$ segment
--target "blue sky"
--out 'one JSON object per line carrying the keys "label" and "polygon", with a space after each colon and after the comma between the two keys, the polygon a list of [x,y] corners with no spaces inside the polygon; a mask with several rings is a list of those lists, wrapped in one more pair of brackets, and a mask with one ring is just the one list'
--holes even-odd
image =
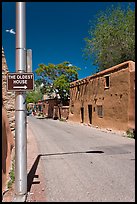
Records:
{"label": "blue sky", "polygon": [[[32,49],[33,56],[32,57],[33,72],[38,68],[38,64],[44,63],[45,64],[51,63],[56,64],[67,61],[76,66],[82,68],[79,72],[79,79],[89,76],[95,72],[95,67],[90,60],[85,61],[82,55],[85,44],[84,38],[88,36],[88,32],[90,27],[88,22],[95,19],[95,15],[100,11],[104,11],[113,4],[115,7],[120,3],[123,9],[130,3],[128,2],[67,2],[26,2],[26,49]],[[15,63],[15,35],[9,33],[4,30],[14,28],[12,29],[16,30],[16,2],[2,2],[2,45],[4,49],[5,54],[9,70],[9,72],[16,72]],[[131,7],[134,8],[135,2],[131,3]]]}

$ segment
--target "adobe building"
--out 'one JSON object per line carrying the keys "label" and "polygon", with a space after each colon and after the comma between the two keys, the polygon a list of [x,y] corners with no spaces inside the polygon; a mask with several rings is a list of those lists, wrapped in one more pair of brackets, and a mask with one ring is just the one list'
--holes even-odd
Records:
{"label": "adobe building", "polygon": [[75,81],[70,84],[70,101],[69,120],[71,121],[84,123],[88,124],[102,128],[107,128],[126,131],[130,129],[133,130],[135,129],[135,63],[132,61],[129,61],[122,63],[83,79]]}
{"label": "adobe building", "polygon": [[59,119],[63,119],[67,120],[68,118],[69,112],[69,108],[68,103],[69,105],[69,99],[68,102],[67,100],[65,105],[62,105],[60,99],[55,95],[57,94],[52,94],[49,98],[49,96],[45,94],[43,97],[42,104],[42,108],[41,108],[43,112],[44,115],[48,118]]}

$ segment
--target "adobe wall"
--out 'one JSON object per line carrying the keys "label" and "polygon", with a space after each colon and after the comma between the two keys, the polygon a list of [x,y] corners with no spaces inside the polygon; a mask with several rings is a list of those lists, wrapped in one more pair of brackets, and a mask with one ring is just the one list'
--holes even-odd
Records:
{"label": "adobe wall", "polygon": [[129,97],[128,112],[128,128],[131,129],[135,129],[135,62],[131,62],[133,63],[130,63],[129,72],[129,79],[130,83],[129,92]]}
{"label": "adobe wall", "polygon": [[3,106],[2,109],[2,192],[4,192],[6,188],[7,182],[9,177],[9,173],[11,166],[11,152],[14,145],[14,142],[13,135],[10,128],[9,121],[8,119],[6,110],[5,110]]}
{"label": "adobe wall", "polygon": [[69,106],[62,106],[60,109],[61,115],[61,119],[66,119],[67,120],[69,116]]}
{"label": "adobe wall", "polygon": [[57,104],[57,101],[54,99],[48,99],[50,100],[45,100],[47,101],[43,102],[43,107],[42,107],[44,115],[45,115],[49,118],[53,118],[54,114],[54,106],[58,105]]}
{"label": "adobe wall", "polygon": [[44,102],[43,103],[43,109],[42,107],[44,115],[48,117],[48,118],[59,119],[68,119],[69,113],[69,106],[59,106],[57,100],[55,99],[52,99],[48,100]]}
{"label": "adobe wall", "polygon": [[[120,130],[128,130],[129,114],[129,98],[131,98],[129,89],[130,85],[130,81],[133,81],[130,78],[130,73],[129,69],[130,63],[125,62],[121,64],[103,71],[91,76],[81,80],[76,81],[71,83],[70,96],[70,107],[69,120],[73,121],[86,123],[105,128],[110,128]],[[105,83],[106,81],[105,76],[109,76],[110,81],[109,88],[105,88]],[[101,104],[103,108],[102,117],[98,117],[98,108]],[[82,106],[84,109],[84,118],[82,122],[81,110]],[[132,118],[133,116],[134,108],[130,106]],[[92,110],[89,118],[89,113],[90,109],[89,105],[92,105]],[[133,96],[130,105],[135,100]],[[133,117],[132,119],[132,123],[134,123]],[[134,71],[133,74],[134,76]],[[78,88],[79,85],[79,90]]]}

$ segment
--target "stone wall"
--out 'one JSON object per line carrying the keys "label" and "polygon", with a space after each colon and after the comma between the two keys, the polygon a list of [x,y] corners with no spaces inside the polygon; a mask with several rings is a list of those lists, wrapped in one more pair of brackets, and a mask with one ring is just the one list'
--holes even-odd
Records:
{"label": "stone wall", "polygon": [[14,130],[15,128],[15,92],[7,92],[7,87],[6,76],[9,71],[8,72],[8,67],[6,62],[6,58],[5,57],[3,47],[2,49],[2,103],[5,108],[7,111],[7,115],[8,117],[11,130]]}
{"label": "stone wall", "polygon": [[[14,92],[7,92],[6,87],[7,82],[6,81],[6,74],[8,73],[8,69],[5,57],[3,47],[2,50],[2,192],[3,194],[7,187],[7,183],[9,178],[9,174],[11,166],[11,162],[13,154],[12,153],[12,149],[15,145],[14,144],[14,138],[15,120],[15,96]],[[14,131],[11,131],[12,130]]]}

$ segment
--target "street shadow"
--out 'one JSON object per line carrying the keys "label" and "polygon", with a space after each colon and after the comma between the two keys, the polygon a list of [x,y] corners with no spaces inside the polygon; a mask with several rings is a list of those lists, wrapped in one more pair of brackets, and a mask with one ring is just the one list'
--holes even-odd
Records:
{"label": "street shadow", "polygon": [[99,153],[97,154],[105,153],[103,151],[99,150],[92,150],[88,151],[81,151],[69,152],[65,152],[53,153],[45,154],[41,154],[41,156],[53,156],[56,155],[54,156],[59,155],[71,154],[75,154],[86,153]]}
{"label": "street shadow", "polygon": [[35,181],[34,183],[33,179],[36,178],[40,177],[37,175],[35,175],[38,165],[40,158],[41,155],[39,154],[36,159],[27,176],[27,192],[31,192],[30,191],[32,184],[38,184],[41,182],[39,181]]}
{"label": "street shadow", "polygon": [[85,153],[87,154],[92,153],[96,153],[100,154],[105,152],[98,150],[91,150],[89,151],[83,151],[67,152],[51,153],[43,154],[39,154],[36,159],[34,163],[27,176],[27,192],[31,192],[30,191],[32,184],[38,184],[41,182],[39,181],[33,181],[34,178],[38,178],[39,176],[35,174],[39,163],[40,157],[45,156],[51,156],[64,155],[69,154],[67,155],[76,154]]}

